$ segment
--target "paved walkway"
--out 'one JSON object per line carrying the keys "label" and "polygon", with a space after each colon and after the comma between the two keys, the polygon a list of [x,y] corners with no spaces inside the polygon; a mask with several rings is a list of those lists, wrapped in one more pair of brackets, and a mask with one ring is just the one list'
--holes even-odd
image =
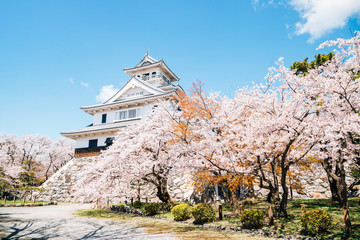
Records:
{"label": "paved walkway", "polygon": [[23,208],[25,207],[0,208],[0,239],[32,239],[37,240],[54,239],[131,239],[172,240],[177,238],[169,234],[147,234],[144,230],[133,225],[120,223],[113,221],[88,218],[76,217],[71,214],[78,209],[85,209],[90,207],[89,205],[77,204],[63,204],[55,206],[33,207]]}

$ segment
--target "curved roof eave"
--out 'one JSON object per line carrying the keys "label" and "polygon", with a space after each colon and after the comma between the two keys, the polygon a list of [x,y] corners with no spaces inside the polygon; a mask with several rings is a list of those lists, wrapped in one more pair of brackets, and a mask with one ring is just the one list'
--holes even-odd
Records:
{"label": "curved roof eave", "polygon": [[143,66],[137,66],[129,68],[123,68],[123,71],[128,72],[128,71],[137,70],[145,69],[151,67],[155,67],[153,66],[161,63],[161,61],[156,61],[158,62],[151,63],[147,65]]}
{"label": "curved roof eave", "polygon": [[132,102],[136,103],[137,101],[141,101],[150,100],[158,98],[167,96],[168,95],[172,95],[175,93],[176,95],[176,90],[171,91],[161,94],[157,95],[152,95],[141,98],[135,99],[131,99],[129,100],[112,102],[107,104],[101,104],[89,106],[84,106],[80,107],[80,109],[86,112],[89,110],[96,109],[100,109],[104,107],[120,105],[124,104],[128,104]]}
{"label": "curved roof eave", "polygon": [[176,75],[167,65],[164,61],[165,60],[160,60],[160,61],[144,66],[129,68],[124,68],[123,71],[127,73],[130,72],[137,71],[135,70],[140,70],[148,68],[157,67],[155,66],[160,65],[161,67],[162,63],[164,67],[174,79],[175,81],[179,81],[180,79],[180,78],[176,76]]}

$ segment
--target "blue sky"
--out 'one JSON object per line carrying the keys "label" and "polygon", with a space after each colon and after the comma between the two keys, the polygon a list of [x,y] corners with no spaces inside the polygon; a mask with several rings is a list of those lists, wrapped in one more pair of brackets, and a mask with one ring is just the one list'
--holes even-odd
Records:
{"label": "blue sky", "polygon": [[136,65],[148,50],[150,55],[157,59],[164,59],[167,64],[181,79],[180,83],[184,89],[189,89],[192,83],[198,79],[204,82],[208,90],[220,91],[229,96],[233,96],[237,88],[263,81],[268,69],[280,57],[284,57],[287,65],[295,61],[310,57],[317,53],[316,47],[325,40],[339,38],[351,38],[351,31],[360,30],[359,19],[360,7],[357,0],[321,0],[263,1],[259,0],[225,1],[204,0],[200,1],[109,1],[54,1],[0,1],[0,112],[0,133],[9,133],[19,135],[38,134],[48,136],[54,139],[60,136],[59,132],[84,127],[92,122],[92,117],[80,110],[80,106],[97,104],[96,98],[102,87],[111,85],[115,88],[120,88],[129,78],[121,69]]}

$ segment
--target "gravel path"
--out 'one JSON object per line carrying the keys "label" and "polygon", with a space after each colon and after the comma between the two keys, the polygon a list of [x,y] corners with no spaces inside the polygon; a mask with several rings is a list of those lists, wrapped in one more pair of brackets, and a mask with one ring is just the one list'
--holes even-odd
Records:
{"label": "gravel path", "polygon": [[73,212],[78,209],[87,209],[91,206],[80,204],[61,204],[61,205],[38,207],[18,207],[0,208],[0,235],[1,239],[35,239],[39,240],[52,239],[133,239],[172,240],[177,238],[169,234],[148,234],[143,229],[136,227],[130,223],[126,224],[116,222],[108,220],[102,220],[72,216]]}

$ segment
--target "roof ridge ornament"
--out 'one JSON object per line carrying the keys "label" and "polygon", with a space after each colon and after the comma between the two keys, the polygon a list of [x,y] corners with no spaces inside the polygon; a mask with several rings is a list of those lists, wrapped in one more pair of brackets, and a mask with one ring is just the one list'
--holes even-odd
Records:
{"label": "roof ridge ornament", "polygon": [[148,56],[148,50],[146,50],[145,56]]}

